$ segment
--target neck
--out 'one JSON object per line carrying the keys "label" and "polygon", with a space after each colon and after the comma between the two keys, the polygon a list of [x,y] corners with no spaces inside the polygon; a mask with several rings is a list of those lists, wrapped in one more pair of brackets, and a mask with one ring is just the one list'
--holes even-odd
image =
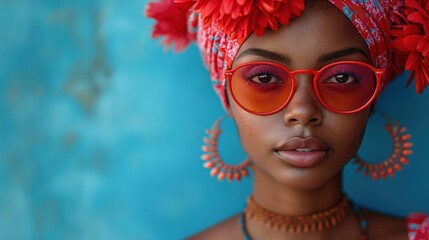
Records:
{"label": "neck", "polygon": [[325,210],[331,208],[340,202],[343,196],[342,189],[342,177],[341,173],[334,177],[328,182],[322,186],[315,188],[288,187],[265,174],[262,170],[255,168],[254,171],[254,186],[253,197],[256,203],[269,210],[281,214],[294,216],[299,215],[305,215],[324,211]]}
{"label": "neck", "polygon": [[[342,177],[341,172],[325,184],[320,186],[314,187],[314,182],[321,182],[321,179],[312,179],[304,177],[305,181],[293,181],[294,184],[283,184],[256,167],[253,167],[254,190],[252,195],[255,203],[262,208],[277,214],[292,216],[302,216],[322,213],[334,207],[337,207],[343,197],[342,188]],[[346,236],[363,236],[361,230],[358,219],[355,215],[350,207],[345,209],[345,218],[338,221],[336,225],[321,231],[311,231],[304,234],[297,234],[289,232],[279,231],[272,227],[268,227],[260,222],[258,219],[246,216],[245,228],[247,228],[252,239],[342,239]]]}

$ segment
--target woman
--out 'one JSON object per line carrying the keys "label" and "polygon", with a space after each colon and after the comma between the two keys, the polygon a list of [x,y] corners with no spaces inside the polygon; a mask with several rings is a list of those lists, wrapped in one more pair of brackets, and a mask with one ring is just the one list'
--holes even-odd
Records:
{"label": "woman", "polygon": [[[373,112],[376,98],[385,85],[405,67],[409,70],[414,70],[417,91],[421,92],[429,81],[425,76],[428,68],[422,60],[426,43],[414,36],[411,46],[409,35],[418,36],[427,24],[426,2],[403,1],[343,1],[310,0],[302,1],[186,1],[151,3],[146,13],[159,21],[155,27],[154,36],[166,35],[166,45],[175,42],[177,51],[193,40],[197,41],[215,84],[215,89],[220,96],[229,115],[236,123],[241,143],[249,159],[239,166],[228,166],[218,158],[216,140],[219,133],[217,121],[210,133],[203,158],[213,175],[231,180],[246,175],[250,165],[253,172],[253,191],[243,212],[191,238],[196,239],[418,239],[429,239],[429,218],[422,214],[409,216],[408,220],[396,218],[359,208],[348,200],[342,191],[342,170],[349,160],[354,158],[360,145],[368,118]],[[374,167],[357,159],[373,178],[383,178],[394,173],[411,153],[409,137],[399,126],[393,125],[390,129],[393,136],[398,138],[396,148],[397,152],[389,162]],[[188,18],[187,28],[177,24]]]}

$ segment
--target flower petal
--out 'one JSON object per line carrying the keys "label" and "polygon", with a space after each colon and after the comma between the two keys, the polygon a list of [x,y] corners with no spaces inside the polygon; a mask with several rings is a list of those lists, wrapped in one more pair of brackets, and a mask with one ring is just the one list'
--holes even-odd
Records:
{"label": "flower petal", "polygon": [[234,1],[223,1],[223,4],[222,2],[221,6],[224,12],[224,14],[228,15],[231,14],[232,11],[234,6]]}
{"label": "flower petal", "polygon": [[422,63],[421,66],[422,71],[424,74],[425,79],[423,80],[425,80],[425,84],[428,84],[429,82],[429,68],[428,64],[424,63]]}
{"label": "flower petal", "polygon": [[429,55],[429,44],[426,43],[426,44],[423,49],[422,51],[422,55],[425,57],[428,57]]}
{"label": "flower petal", "polygon": [[420,94],[424,89],[426,84],[425,81],[425,77],[423,72],[419,70],[416,71],[415,85],[417,93]]}
{"label": "flower petal", "polygon": [[416,46],[417,51],[422,52],[423,52],[423,51],[427,45],[428,41],[426,38],[422,37],[421,37],[418,42],[417,47]]}
{"label": "flower petal", "polygon": [[[289,23],[289,19],[299,16],[303,10],[304,0],[246,0],[233,0],[229,1],[217,0],[193,0],[196,4],[194,9],[200,12],[200,16],[205,27],[209,27],[213,24],[225,34],[229,35],[234,34],[234,38],[241,39],[253,31],[258,36],[262,35],[267,28],[273,29],[277,29],[279,23],[284,24]],[[280,9],[285,9],[284,12],[277,14]],[[177,1],[187,1],[185,0],[174,0]]]}
{"label": "flower petal", "polygon": [[188,13],[190,8],[194,3],[191,1],[184,1],[176,3],[171,0],[163,0],[160,2],[153,2],[149,3],[146,7],[145,13],[147,16],[156,20],[152,33],[152,38],[165,37],[165,38],[161,43],[167,48],[174,43],[174,50],[177,51],[184,49],[191,41],[195,40],[195,34],[189,33],[187,27],[187,21]]}
{"label": "flower petal", "polygon": [[403,34],[406,35],[416,35],[420,33],[420,30],[418,26],[414,25],[408,25],[404,26],[403,30]]}
{"label": "flower petal", "polygon": [[403,41],[404,47],[411,51],[416,51],[417,49],[417,45],[421,37],[420,35],[411,35],[403,38]]}
{"label": "flower petal", "polygon": [[420,63],[422,59],[421,55],[417,53],[414,52],[409,55],[407,60],[406,62],[405,69],[409,70],[413,70],[417,69],[417,68]]}
{"label": "flower petal", "polygon": [[422,9],[420,5],[417,1],[413,0],[406,0],[405,2],[405,6],[413,8],[417,10]]}
{"label": "flower petal", "polygon": [[409,14],[407,17],[407,19],[411,22],[419,23],[421,24],[425,24],[425,21],[421,13],[417,12],[416,12]]}
{"label": "flower petal", "polygon": [[406,49],[403,43],[402,39],[396,39],[392,41],[392,47],[396,50],[400,52],[408,52],[407,47]]}

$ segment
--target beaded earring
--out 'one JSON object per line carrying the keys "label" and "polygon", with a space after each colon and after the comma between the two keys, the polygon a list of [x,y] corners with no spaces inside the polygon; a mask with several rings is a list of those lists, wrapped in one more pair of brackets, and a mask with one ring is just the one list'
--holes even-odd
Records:
{"label": "beaded earring", "polygon": [[401,126],[397,121],[391,122],[387,116],[383,115],[386,122],[385,126],[385,130],[389,133],[392,139],[393,143],[393,151],[389,158],[381,162],[377,163],[372,163],[366,162],[356,155],[354,159],[354,163],[359,165],[357,172],[364,170],[365,177],[371,175],[372,179],[376,180],[380,178],[385,179],[387,175],[394,178],[395,171],[401,171],[403,165],[409,164],[408,156],[413,153],[411,149],[413,145],[409,140],[411,138],[411,134],[407,133],[406,127]]}
{"label": "beaded earring", "polygon": [[210,174],[212,176],[217,176],[218,180],[222,180],[226,178],[230,182],[235,179],[236,181],[240,181],[242,176],[248,176],[249,174],[248,168],[250,167],[251,163],[249,158],[247,158],[241,163],[234,165],[229,164],[224,162],[220,156],[218,149],[218,140],[221,133],[220,124],[224,117],[220,117],[222,118],[217,119],[211,128],[212,129],[205,130],[209,137],[204,137],[204,144],[201,149],[205,152],[201,157],[205,162],[203,166],[206,168],[211,169]]}

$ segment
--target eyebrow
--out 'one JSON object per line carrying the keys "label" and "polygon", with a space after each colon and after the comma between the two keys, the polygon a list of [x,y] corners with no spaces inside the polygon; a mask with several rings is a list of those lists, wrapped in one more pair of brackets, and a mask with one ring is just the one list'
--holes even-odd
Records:
{"label": "eyebrow", "polygon": [[250,48],[248,49],[247,49],[238,55],[236,59],[237,60],[245,56],[250,55],[260,56],[268,59],[284,63],[285,64],[287,64],[291,62],[290,58],[282,54],[262,49],[256,48]]}
{"label": "eyebrow", "polygon": [[370,60],[369,56],[367,55],[365,51],[360,48],[354,47],[350,47],[348,48],[342,49],[334,52],[325,54],[319,57],[318,61],[321,62],[326,62],[330,61],[346,56],[354,54],[360,54],[366,57],[368,61],[369,60]]}
{"label": "eyebrow", "polygon": [[[260,56],[268,59],[283,63],[287,65],[287,64],[291,63],[291,59],[288,56],[267,50],[256,48],[249,48],[244,51],[237,56],[236,60],[237,60],[245,56],[250,55]],[[318,62],[326,62],[330,61],[346,56],[354,54],[359,54],[365,56],[369,61],[370,59],[366,52],[360,48],[354,47],[350,47],[343,49],[339,50],[329,53],[323,55],[319,57]]]}

